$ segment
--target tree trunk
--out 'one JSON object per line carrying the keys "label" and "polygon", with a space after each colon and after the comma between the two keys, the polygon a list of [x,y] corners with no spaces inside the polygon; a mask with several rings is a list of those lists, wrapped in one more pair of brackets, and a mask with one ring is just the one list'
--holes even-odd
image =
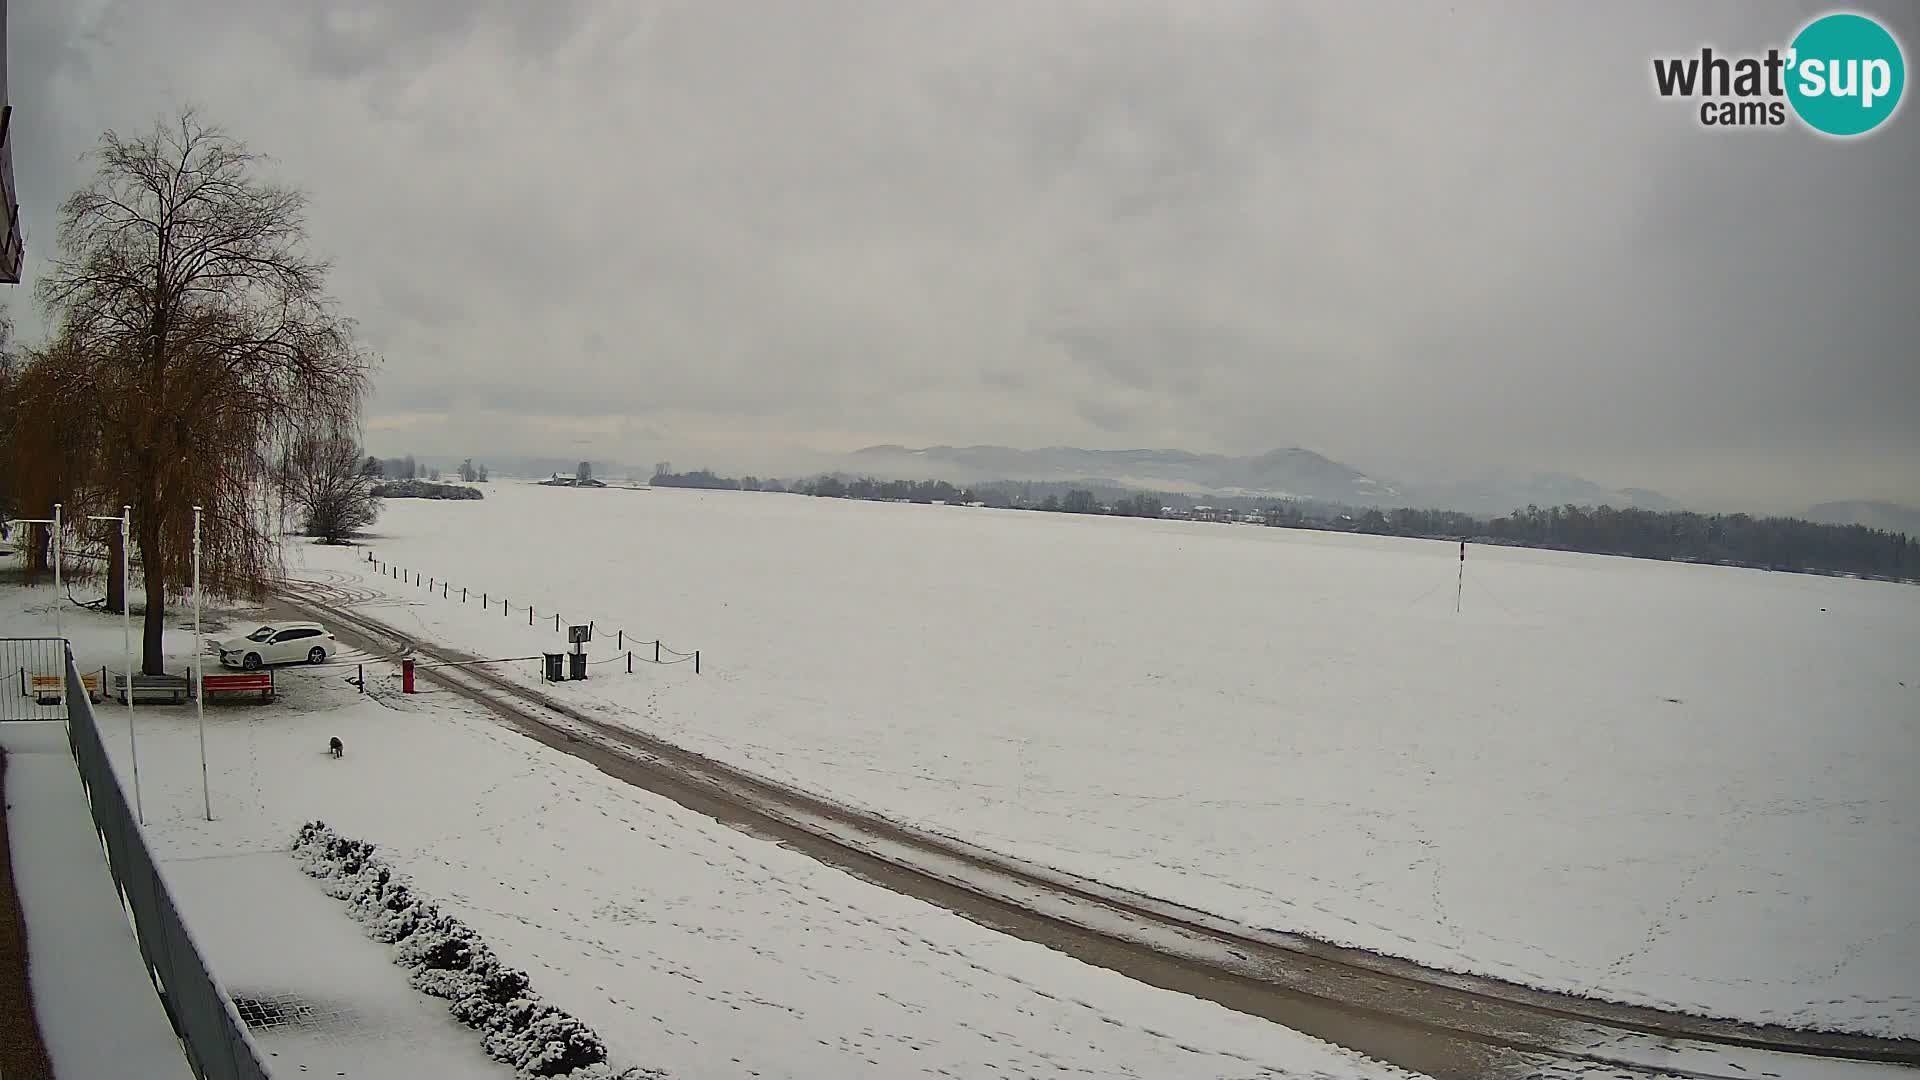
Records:
{"label": "tree trunk", "polygon": [[162,644],[162,636],[165,625],[165,574],[164,554],[161,550],[161,522],[150,512],[140,519],[138,545],[142,557],[146,600],[146,608],[143,619],[142,672],[151,675],[165,675],[165,661]]}
{"label": "tree trunk", "polygon": [[105,610],[112,613],[119,613],[125,610],[126,598],[126,581],[123,573],[122,544],[119,529],[115,526],[109,537],[108,567]]}
{"label": "tree trunk", "polygon": [[25,540],[29,555],[26,579],[29,584],[37,583],[39,577],[50,570],[51,532],[50,527],[38,524],[27,525]]}

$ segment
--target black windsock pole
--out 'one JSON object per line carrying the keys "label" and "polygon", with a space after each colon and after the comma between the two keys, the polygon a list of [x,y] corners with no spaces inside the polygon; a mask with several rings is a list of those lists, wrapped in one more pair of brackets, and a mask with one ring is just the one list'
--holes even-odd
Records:
{"label": "black windsock pole", "polygon": [[1457,576],[1456,595],[1456,615],[1461,611],[1461,594],[1463,586],[1464,568],[1464,562],[1466,555],[1467,542],[1463,540],[1460,544],[1459,563],[1459,568]]}

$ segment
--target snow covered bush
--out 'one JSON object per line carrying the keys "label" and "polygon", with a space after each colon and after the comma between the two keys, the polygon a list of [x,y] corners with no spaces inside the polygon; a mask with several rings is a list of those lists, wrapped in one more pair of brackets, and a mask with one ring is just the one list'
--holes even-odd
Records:
{"label": "snow covered bush", "polygon": [[482,1034],[483,1047],[491,1057],[513,1066],[522,1076],[566,1080],[665,1080],[666,1073],[637,1067],[618,1071],[608,1064],[605,1043],[581,1021],[539,998],[526,972],[504,965],[473,930],[417,893],[409,880],[377,858],[373,844],[342,837],[318,821],[301,826],[291,848],[305,873],[320,880],[326,894],[347,903],[349,913],[373,939],[392,944],[394,962],[408,971],[409,984],[423,993],[448,1000],[453,1017]]}

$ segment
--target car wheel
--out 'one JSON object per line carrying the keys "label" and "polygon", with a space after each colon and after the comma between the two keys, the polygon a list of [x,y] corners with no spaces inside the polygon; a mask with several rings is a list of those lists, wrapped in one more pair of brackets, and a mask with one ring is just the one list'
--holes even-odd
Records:
{"label": "car wheel", "polygon": [[309,651],[307,659],[310,664],[322,664],[326,659],[326,653],[323,647],[315,647]]}
{"label": "car wheel", "polygon": [[254,652],[249,652],[245,657],[243,661],[243,667],[248,670],[258,670],[262,665],[262,660],[259,654]]}

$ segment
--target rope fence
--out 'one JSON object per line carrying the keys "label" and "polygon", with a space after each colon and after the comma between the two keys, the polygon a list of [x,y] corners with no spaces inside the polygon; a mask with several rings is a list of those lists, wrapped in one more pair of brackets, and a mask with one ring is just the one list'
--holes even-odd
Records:
{"label": "rope fence", "polygon": [[[514,605],[507,596],[496,597],[490,590],[455,584],[445,578],[385,562],[369,549],[366,559],[378,574],[404,585],[411,585],[450,601],[456,598],[463,604],[476,603],[485,611],[497,605],[503,618],[513,618],[524,611],[529,627],[543,625],[546,621],[533,605]],[[596,640],[604,640],[609,633],[614,639],[615,655],[587,662],[595,666],[625,660],[630,673],[635,663],[669,666],[691,662],[697,675],[703,670],[701,650],[681,651],[666,645],[658,638],[648,639],[619,628],[608,631],[600,631],[595,620],[585,623]],[[546,616],[551,618],[554,632],[560,634],[568,624],[561,613],[550,609]],[[511,662],[517,660],[542,660],[541,656],[474,661],[465,663]],[[438,664],[418,664],[417,669],[458,665]],[[646,655],[646,646],[651,646],[652,656]]]}

